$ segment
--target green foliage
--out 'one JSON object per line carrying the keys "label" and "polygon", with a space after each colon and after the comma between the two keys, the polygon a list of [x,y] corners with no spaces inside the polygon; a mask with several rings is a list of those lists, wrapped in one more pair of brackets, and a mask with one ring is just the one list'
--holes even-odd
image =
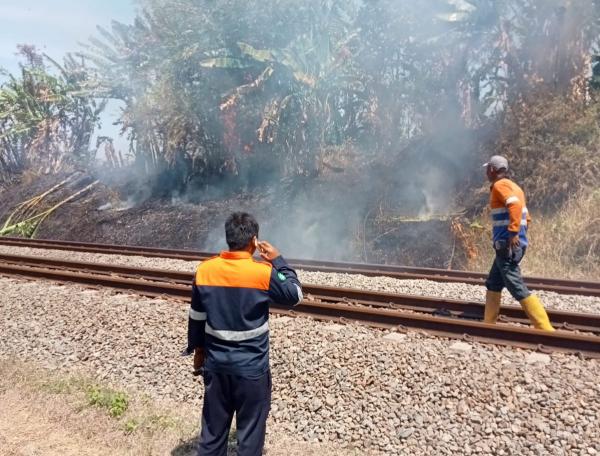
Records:
{"label": "green foliage", "polygon": [[[89,144],[104,98],[119,100],[123,110],[118,121],[138,167],[157,179],[158,185],[169,190],[225,180],[239,186],[265,181],[267,176],[283,179],[318,175],[326,151],[347,147],[359,150],[354,166],[394,154],[395,162],[419,154],[432,161],[451,155],[459,162],[470,154],[472,146],[464,138],[501,130],[512,111],[536,102],[536,98],[562,96],[582,106],[590,101],[589,90],[597,85],[597,64],[589,80],[591,51],[598,48],[600,7],[593,0],[508,0],[504,2],[489,0],[379,0],[375,2],[327,0],[141,0],[141,10],[132,25],[113,22],[109,31],[100,27],[76,60],[71,55],[62,66],[28,48],[21,49],[27,61],[19,78],[11,77],[0,89],[0,172],[31,166],[50,171],[91,161],[95,152]],[[585,127],[568,134],[586,136]],[[410,146],[416,143],[429,145],[421,149]],[[57,68],[54,75],[45,65]]]}
{"label": "green foliage", "polygon": [[94,86],[96,94],[121,100],[125,104],[120,123],[138,165],[149,173],[168,172],[180,187],[194,180],[202,184],[217,179],[230,179],[242,185],[272,175],[281,178],[317,174],[324,149],[353,143],[362,149],[364,158],[402,148],[418,137],[430,137],[443,148],[450,136],[502,121],[507,109],[542,89],[545,93],[566,95],[584,102],[587,87],[589,51],[598,43],[598,10],[591,0],[574,3],[561,0],[510,0],[502,3],[489,0],[434,0],[426,2],[407,0],[381,0],[377,2],[270,0],[143,0],[142,11],[131,26],[114,22],[110,31],[99,28],[99,37],[91,40],[84,55],[97,66],[99,76]]}
{"label": "green foliage", "polygon": [[[144,399],[137,398],[131,398],[125,393],[98,384],[90,379],[76,376],[66,377],[47,376],[43,375],[34,382],[40,391],[49,394],[76,396],[78,403],[82,392],[85,398],[86,406],[96,407],[107,411],[112,418],[123,418],[122,427],[123,431],[128,434],[134,433],[140,430],[154,432],[163,432],[167,430],[176,430],[186,428],[190,425],[189,433],[193,428],[195,423],[188,423],[180,417],[166,414],[164,410],[155,408],[149,396]],[[138,406],[142,403],[143,407]]]}
{"label": "green foliage", "polygon": [[110,389],[93,386],[88,389],[86,396],[89,405],[90,405],[106,409],[111,417],[117,418],[123,415],[127,410],[129,403],[129,398],[125,393],[116,391]]}
{"label": "green foliage", "polygon": [[125,431],[128,435],[136,431],[140,425],[140,424],[137,419],[132,418],[127,420],[124,426]]}
{"label": "green foliage", "polygon": [[[72,56],[66,57],[63,66],[46,56],[42,56],[31,46],[20,46],[19,50],[26,62],[21,65],[21,74],[19,78],[9,74],[6,81],[0,86],[0,180],[7,179],[9,175],[28,169],[34,172],[57,172],[71,169],[76,166],[87,166],[94,157],[95,151],[90,146],[92,134],[99,121],[99,116],[105,105],[105,101],[98,102],[86,92],[86,85],[90,75],[83,60],[78,60]],[[57,74],[53,74],[45,64],[50,64]]]}
{"label": "green foliage", "polygon": [[357,110],[343,109],[348,100],[361,103],[354,80],[346,59],[352,41],[358,39],[352,25],[358,9],[355,2],[323,1],[315,5],[287,0],[217,2],[188,0],[157,1],[147,0],[143,11],[132,26],[114,22],[111,31],[100,29],[103,40],[94,39],[84,54],[100,69],[95,93],[123,100],[125,107],[120,122],[138,166],[150,173],[168,171],[182,185],[194,178],[201,183],[216,179],[232,179],[242,184],[252,181],[255,174],[274,174],[280,177],[313,174],[321,146],[330,143],[341,144],[351,130],[356,130]]}

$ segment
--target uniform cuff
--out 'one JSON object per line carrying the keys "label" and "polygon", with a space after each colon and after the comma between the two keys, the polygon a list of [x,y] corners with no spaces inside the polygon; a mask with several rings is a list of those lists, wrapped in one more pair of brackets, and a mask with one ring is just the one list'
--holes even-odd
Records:
{"label": "uniform cuff", "polygon": [[283,268],[281,267],[285,267],[288,265],[285,259],[280,255],[278,257],[274,258],[271,262],[271,263],[276,270]]}

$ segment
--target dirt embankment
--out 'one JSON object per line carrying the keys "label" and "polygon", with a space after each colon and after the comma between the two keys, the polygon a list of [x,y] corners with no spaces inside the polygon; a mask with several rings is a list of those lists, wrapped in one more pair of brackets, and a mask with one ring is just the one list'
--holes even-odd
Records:
{"label": "dirt embankment", "polygon": [[[219,215],[228,212],[228,208],[248,208],[244,198],[214,201],[201,204],[193,204],[174,201],[170,199],[150,199],[136,203],[121,189],[113,189],[103,184],[99,184],[86,194],[74,201],[60,207],[41,223],[35,237],[90,242],[142,245],[169,248],[201,248],[205,243],[209,232],[220,219]],[[0,194],[0,222],[4,222],[17,205],[33,197],[41,194],[63,180],[65,176],[43,176],[32,180],[26,179]],[[74,193],[76,189],[68,186],[59,192],[51,195],[38,205],[39,210],[45,209]]]}
{"label": "dirt embankment", "polygon": [[[231,211],[242,210],[255,214],[261,226],[261,237],[272,242],[288,257],[445,267],[453,257],[458,258],[449,221],[439,220],[405,222],[399,219],[381,219],[371,210],[377,199],[372,189],[364,192],[357,190],[358,183],[345,176],[336,181],[313,181],[292,187],[266,188],[249,193],[224,196],[215,192],[211,198],[205,195],[181,198],[138,197],[132,185],[97,184],[90,192],[60,207],[41,223],[34,237],[91,242],[152,246],[167,248],[187,248],[214,251],[224,248],[223,224],[226,217]],[[25,178],[0,194],[0,222],[2,223],[20,203],[45,192],[63,180],[66,176],[43,176],[34,178]],[[49,207],[74,193],[82,186],[67,186],[38,203],[38,210]],[[94,179],[84,178],[84,185]]]}

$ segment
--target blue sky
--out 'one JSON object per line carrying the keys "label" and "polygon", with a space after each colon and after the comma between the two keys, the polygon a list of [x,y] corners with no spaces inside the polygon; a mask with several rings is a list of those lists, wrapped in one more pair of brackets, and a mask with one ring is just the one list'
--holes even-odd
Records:
{"label": "blue sky", "polygon": [[0,0],[0,66],[12,70],[17,68],[17,60],[15,55],[16,45],[22,43],[33,44],[54,58],[60,60],[65,52],[79,50],[78,42],[85,42],[90,36],[95,34],[96,25],[109,26],[112,19],[124,22],[131,22],[134,16],[135,6],[131,0]]}
{"label": "blue sky", "polygon": [[[12,72],[18,69],[18,60],[15,54],[17,44],[31,44],[60,62],[66,52],[79,50],[78,42],[86,42],[88,38],[96,33],[96,26],[100,25],[108,28],[112,19],[127,23],[132,22],[137,5],[131,0],[0,0],[0,66]],[[115,106],[105,116],[102,134],[116,135],[116,129],[110,125]],[[117,145],[123,145],[120,140]]]}

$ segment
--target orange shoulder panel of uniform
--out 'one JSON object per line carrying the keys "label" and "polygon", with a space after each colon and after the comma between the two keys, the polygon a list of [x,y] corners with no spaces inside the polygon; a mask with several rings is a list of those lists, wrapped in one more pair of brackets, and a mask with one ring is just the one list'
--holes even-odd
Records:
{"label": "orange shoulder panel of uniform", "polygon": [[194,284],[196,284],[196,279],[198,275],[198,270],[199,272],[200,268],[205,267],[206,264],[212,260],[213,260],[219,257],[218,255],[215,255],[199,262],[196,268],[194,275]]}
{"label": "orange shoulder panel of uniform", "polygon": [[257,260],[253,258],[252,257],[252,261],[255,263],[264,265],[270,268],[268,269],[271,270],[272,266],[269,262],[261,260]]}
{"label": "orange shoulder panel of uniform", "polygon": [[230,260],[219,257],[217,257],[211,261],[207,261],[201,264],[196,271],[195,282],[197,286],[208,286],[242,288],[248,288],[262,290],[269,290],[271,271],[271,265],[253,261],[252,259],[238,259]]}
{"label": "orange shoulder panel of uniform", "polygon": [[[508,179],[504,178],[496,182],[493,187],[493,192],[497,195],[498,199],[502,201],[503,204],[507,204],[507,201],[512,197],[517,198],[519,203],[525,207],[525,196],[523,190],[514,182]],[[510,205],[510,200],[508,202]]]}
{"label": "orange shoulder panel of uniform", "polygon": [[218,256],[220,255],[214,255],[199,262],[198,266],[196,267],[198,268],[202,265],[209,261],[213,260],[220,257]]}
{"label": "orange shoulder panel of uniform", "polygon": [[492,192],[498,195],[503,196],[505,193],[510,192],[510,183],[511,182],[504,178],[495,182],[492,187]]}
{"label": "orange shoulder panel of uniform", "polygon": [[199,262],[196,268],[196,271],[205,265],[209,262],[218,258],[220,257],[217,255],[210,257],[203,260]]}
{"label": "orange shoulder panel of uniform", "polygon": [[515,194],[517,186],[513,182],[506,178],[503,178],[494,183],[492,187],[491,202],[492,208],[496,208],[505,207],[507,199],[514,194]]}

